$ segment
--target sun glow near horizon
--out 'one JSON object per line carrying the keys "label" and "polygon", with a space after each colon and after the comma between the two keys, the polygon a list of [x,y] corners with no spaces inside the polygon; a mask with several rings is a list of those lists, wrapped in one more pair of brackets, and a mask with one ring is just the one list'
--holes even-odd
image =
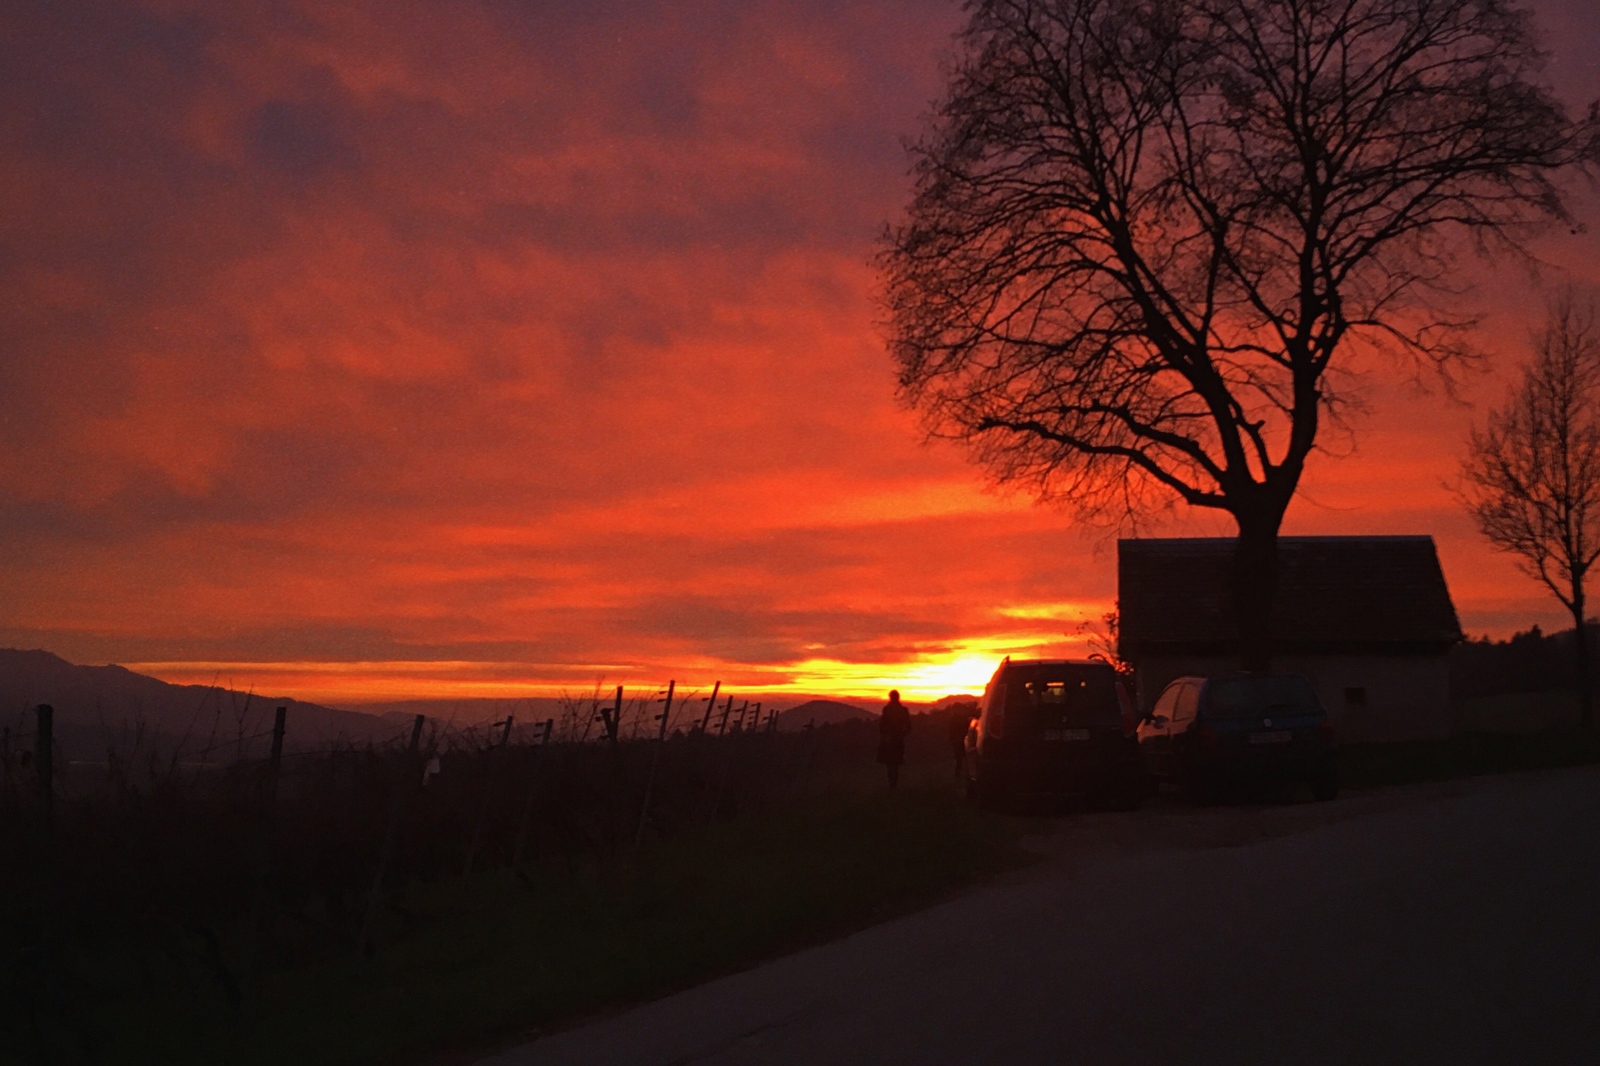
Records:
{"label": "sun glow near horizon", "polygon": [[1000,661],[1007,656],[1081,656],[1089,653],[1085,636],[1016,633],[976,638],[901,659],[867,662],[820,657],[782,664],[697,663],[689,667],[650,663],[558,664],[456,661],[336,661],[258,662],[172,661],[130,662],[121,665],[171,683],[252,691],[266,698],[288,697],[304,701],[349,706],[415,699],[432,700],[553,697],[622,685],[627,689],[664,686],[670,678],[684,694],[721,682],[723,689],[776,698],[807,696],[879,700],[895,688],[910,702],[929,702],[950,695],[980,693]]}

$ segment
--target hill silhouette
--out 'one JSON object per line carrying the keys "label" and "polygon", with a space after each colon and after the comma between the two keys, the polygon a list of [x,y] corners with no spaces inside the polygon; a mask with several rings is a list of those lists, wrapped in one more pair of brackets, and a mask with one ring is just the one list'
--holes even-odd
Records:
{"label": "hill silhouette", "polygon": [[870,720],[876,717],[873,713],[854,705],[831,699],[813,699],[778,713],[777,726],[780,731],[799,731],[813,721],[817,727],[846,721]]}
{"label": "hill silhouette", "polygon": [[114,665],[90,666],[74,664],[43,650],[0,649],[0,728],[9,733],[13,745],[29,746],[35,722],[33,707],[47,703],[55,708],[55,730],[65,760],[101,761],[110,746],[126,756],[130,751],[170,754],[180,749],[185,760],[221,761],[265,752],[276,706],[288,706],[285,745],[290,750],[307,750],[341,742],[390,741],[404,726],[404,716],[368,714],[213,686],[176,685]]}

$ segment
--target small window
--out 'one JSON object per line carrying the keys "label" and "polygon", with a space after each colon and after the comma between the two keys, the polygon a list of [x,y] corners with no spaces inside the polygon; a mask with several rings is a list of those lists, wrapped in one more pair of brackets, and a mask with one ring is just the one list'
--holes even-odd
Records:
{"label": "small window", "polygon": [[1347,706],[1358,707],[1365,707],[1367,703],[1367,689],[1363,687],[1345,687],[1344,692],[1344,700]]}

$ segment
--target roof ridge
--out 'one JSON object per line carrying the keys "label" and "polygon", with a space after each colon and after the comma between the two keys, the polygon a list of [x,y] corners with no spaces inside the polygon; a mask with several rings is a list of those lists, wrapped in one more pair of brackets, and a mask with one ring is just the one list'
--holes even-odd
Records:
{"label": "roof ridge", "polygon": [[[1368,543],[1433,542],[1434,537],[1430,534],[1335,535],[1330,534],[1315,534],[1311,535],[1280,535],[1277,539],[1278,543]],[[1218,545],[1236,543],[1238,536],[1222,537],[1118,538],[1118,545],[1178,546],[1183,545]]]}

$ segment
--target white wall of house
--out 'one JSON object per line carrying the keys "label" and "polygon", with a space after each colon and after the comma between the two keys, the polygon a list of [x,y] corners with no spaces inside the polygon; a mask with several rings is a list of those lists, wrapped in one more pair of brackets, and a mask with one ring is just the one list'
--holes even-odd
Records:
{"label": "white wall of house", "polygon": [[[1341,743],[1443,738],[1452,732],[1447,657],[1442,655],[1314,655],[1277,657],[1273,662],[1274,671],[1305,674],[1313,684]],[[1210,676],[1238,671],[1237,659],[1223,656],[1152,656],[1141,657],[1135,666],[1138,706],[1148,710],[1169,680],[1186,675]]]}

